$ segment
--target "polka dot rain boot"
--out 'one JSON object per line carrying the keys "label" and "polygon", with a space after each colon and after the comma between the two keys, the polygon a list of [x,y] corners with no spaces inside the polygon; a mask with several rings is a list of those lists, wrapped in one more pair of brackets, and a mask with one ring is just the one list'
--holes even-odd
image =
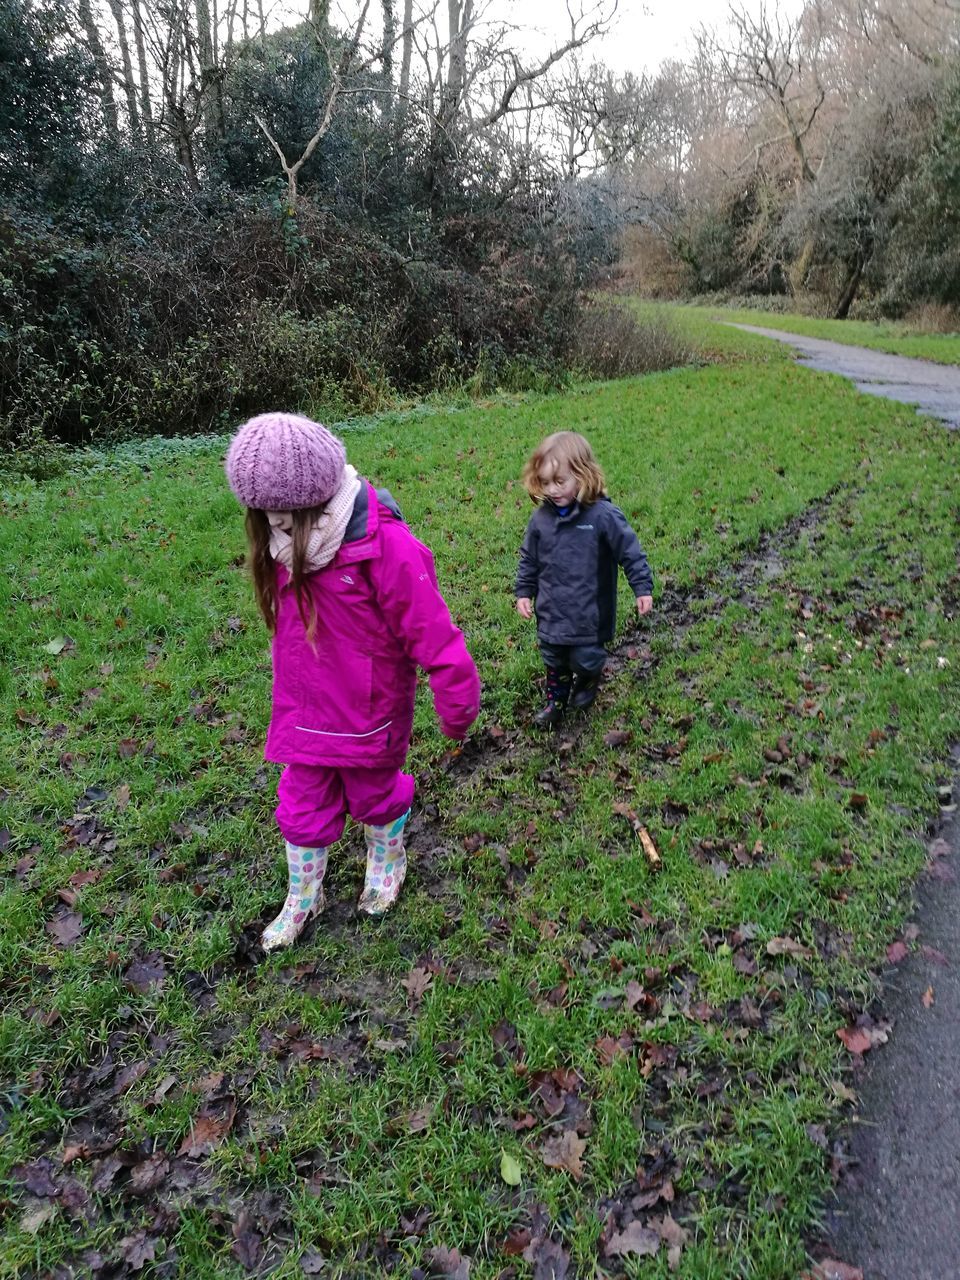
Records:
{"label": "polka dot rain boot", "polygon": [[410,810],[388,824],[378,826],[364,825],[367,853],[367,860],[364,889],[358,904],[359,910],[373,916],[380,916],[392,907],[398,898],[406,873],[406,858],[403,833]]}
{"label": "polka dot rain boot", "polygon": [[327,862],[327,849],[302,847],[286,842],[286,853],[288,865],[288,893],[280,913],[261,935],[261,946],[267,951],[289,946],[297,939],[308,921],[321,913],[324,907],[322,884]]}

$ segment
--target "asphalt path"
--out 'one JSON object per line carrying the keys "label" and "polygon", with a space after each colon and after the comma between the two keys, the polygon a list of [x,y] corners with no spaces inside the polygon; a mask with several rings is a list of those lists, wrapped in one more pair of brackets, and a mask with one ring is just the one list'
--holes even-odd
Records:
{"label": "asphalt path", "polygon": [[[882,1002],[894,1025],[888,1043],[867,1054],[858,1113],[850,1143],[851,1168],[825,1218],[830,1255],[862,1270],[865,1280],[957,1280],[960,1275],[960,820],[956,802],[960,797],[959,779],[945,810],[945,825],[929,842],[930,862],[917,887],[915,919],[919,931],[905,959],[889,968]],[[960,766],[960,751],[954,748],[955,766]]]}
{"label": "asphalt path", "polygon": [[883,352],[752,325],[737,323],[734,327],[788,344],[797,350],[799,362],[807,367],[844,376],[853,381],[860,391],[913,405],[922,413],[940,418],[948,427],[960,428],[960,366],[945,365],[921,359],[893,355]]}

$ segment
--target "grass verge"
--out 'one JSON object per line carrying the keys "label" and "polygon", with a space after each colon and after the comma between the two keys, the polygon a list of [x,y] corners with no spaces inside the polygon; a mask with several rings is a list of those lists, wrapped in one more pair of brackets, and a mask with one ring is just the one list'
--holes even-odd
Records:
{"label": "grass verge", "polygon": [[[241,519],[222,477],[220,442],[124,452],[86,474],[2,491],[0,934],[3,1228],[0,1276],[460,1276],[555,1275],[793,1279],[805,1263],[804,1239],[830,1182],[832,1142],[858,1068],[836,1032],[852,1026],[877,1036],[874,972],[905,913],[905,892],[923,861],[949,743],[959,736],[957,435],[810,372],[732,330],[716,331],[732,362],[462,410],[386,415],[346,431],[350,459],[395,492],[413,526],[435,550],[442,583],[482,669],[484,718],[462,756],[448,756],[425,700],[418,710],[414,766],[421,780],[411,875],[401,908],[378,925],[353,915],[363,871],[355,829],[332,855],[329,913],[294,951],[261,961],[252,942],[283,896],[284,878],[271,812],[277,773],[260,759],[269,698],[267,647],[243,569]],[[596,711],[549,740],[525,732],[540,675],[531,632],[514,614],[509,581],[529,505],[516,477],[527,451],[546,430],[584,430],[607,468],[612,494],[641,532],[658,575],[658,612],[643,626],[625,618]],[[646,827],[664,862],[655,875],[640,849],[631,818]]]}
{"label": "grass verge", "polygon": [[[660,314],[667,310],[680,326],[715,348],[717,336],[716,324],[724,322],[747,324],[876,350],[951,365],[960,364],[960,334],[918,333],[902,321],[875,322],[851,319],[842,320],[718,306],[672,305],[631,299],[631,306],[640,316]],[[737,343],[720,343],[720,350],[729,351]]]}

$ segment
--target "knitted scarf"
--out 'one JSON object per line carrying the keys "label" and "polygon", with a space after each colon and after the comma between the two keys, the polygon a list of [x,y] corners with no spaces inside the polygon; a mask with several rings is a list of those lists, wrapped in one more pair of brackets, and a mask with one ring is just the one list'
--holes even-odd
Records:
{"label": "knitted scarf", "polygon": [[[341,484],[309,531],[304,566],[305,572],[310,573],[322,568],[332,561],[342,543],[362,483],[354,467],[346,464]],[[293,538],[289,532],[273,527],[270,536],[270,552],[273,558],[292,572],[293,558]]]}

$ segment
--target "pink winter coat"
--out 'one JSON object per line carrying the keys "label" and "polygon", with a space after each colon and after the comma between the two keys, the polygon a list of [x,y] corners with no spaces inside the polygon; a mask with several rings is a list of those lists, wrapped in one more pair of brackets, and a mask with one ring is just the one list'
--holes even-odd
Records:
{"label": "pink winter coat", "polygon": [[273,706],[264,756],[274,762],[386,768],[403,765],[411,737],[418,665],[427,672],[441,728],[448,737],[461,738],[479,713],[480,681],[460,630],[454,625],[438,587],[432,555],[365,481],[343,543],[331,563],[306,578],[318,620],[313,643],[308,642],[288,571],[278,564],[279,603],[277,629],[273,642]]}

